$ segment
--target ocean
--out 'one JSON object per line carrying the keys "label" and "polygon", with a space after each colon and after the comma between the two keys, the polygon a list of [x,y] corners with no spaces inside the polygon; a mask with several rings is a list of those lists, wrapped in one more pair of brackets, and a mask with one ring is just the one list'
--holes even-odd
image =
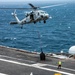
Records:
{"label": "ocean", "polygon": [[[10,25],[9,22],[14,21],[15,21],[15,18],[10,14],[15,11],[11,9],[0,9],[0,45],[4,46],[8,46],[9,47],[23,49],[29,51],[35,51],[40,52],[42,47],[42,50],[46,53],[51,53],[49,52],[56,53],[57,53],[61,51],[62,49],[66,54],[66,51],[67,53],[70,47],[75,45],[75,3],[67,3],[67,4],[60,6],[43,9],[39,9],[42,10],[43,10],[50,14],[50,15],[52,18],[53,19],[49,19],[45,22],[47,23],[45,25],[42,20],[41,23],[35,23],[37,24],[32,23],[24,25],[22,30],[20,25]],[[9,4],[11,3],[7,4],[3,3],[4,4],[0,4],[0,7],[7,7],[5,8],[10,7],[8,8],[13,7],[13,8],[22,7],[29,7],[29,5],[25,3],[26,4],[22,3],[24,4],[20,3],[15,4],[17,3]],[[17,15],[21,21],[25,16],[25,12],[28,12],[32,10],[19,10],[17,9],[16,11]],[[35,2],[35,6],[40,6],[49,5],[49,3],[47,4],[38,4],[40,3],[36,4]]]}

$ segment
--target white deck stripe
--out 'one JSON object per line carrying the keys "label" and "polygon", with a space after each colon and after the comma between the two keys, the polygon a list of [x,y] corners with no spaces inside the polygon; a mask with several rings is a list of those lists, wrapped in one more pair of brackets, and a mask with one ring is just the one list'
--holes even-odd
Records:
{"label": "white deck stripe", "polygon": [[3,59],[0,58],[0,62],[1,61],[7,62],[20,65],[31,67],[34,67],[40,69],[49,71],[56,72],[67,75],[75,75],[75,74],[70,73],[57,70],[46,68],[38,66],[29,65],[29,64],[22,63],[15,61]]}
{"label": "white deck stripe", "polygon": [[[62,67],[62,69],[69,70],[70,71],[74,71],[75,73],[75,70],[73,69]],[[56,68],[59,66],[51,65],[47,64],[47,66],[57,67]]]}
{"label": "white deck stripe", "polygon": [[[0,57],[4,57],[12,59],[19,60],[24,61],[22,60],[24,59],[20,59],[16,58],[3,55],[0,55]],[[28,60],[24,60],[25,61],[33,63],[36,63],[34,61]]]}
{"label": "white deck stripe", "polygon": [[0,75],[6,75],[8,74],[0,73]]}
{"label": "white deck stripe", "polygon": [[37,67],[34,68],[38,68],[44,70],[55,72],[67,75],[75,75],[75,74],[70,73],[57,70],[46,68],[37,66]]}

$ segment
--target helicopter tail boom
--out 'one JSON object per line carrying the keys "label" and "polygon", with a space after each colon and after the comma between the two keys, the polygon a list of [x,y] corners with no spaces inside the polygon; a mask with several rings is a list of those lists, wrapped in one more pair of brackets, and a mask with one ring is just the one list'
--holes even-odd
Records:
{"label": "helicopter tail boom", "polygon": [[11,25],[16,24],[18,24],[18,22],[10,22]]}
{"label": "helicopter tail boom", "polygon": [[13,11],[15,12],[11,14],[15,17],[15,18],[17,22],[12,22],[9,24],[20,24],[21,22],[17,16],[16,12],[15,14],[16,11]]}

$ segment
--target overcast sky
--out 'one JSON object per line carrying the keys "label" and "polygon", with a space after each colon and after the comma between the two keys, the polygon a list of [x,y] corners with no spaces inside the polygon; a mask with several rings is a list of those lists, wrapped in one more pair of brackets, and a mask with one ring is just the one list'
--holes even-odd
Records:
{"label": "overcast sky", "polygon": [[0,0],[0,2],[30,2],[34,1],[32,2],[40,1],[44,2],[42,1],[51,1],[51,2],[55,1],[62,2],[67,1],[67,2],[71,1],[71,2],[75,1],[75,0]]}

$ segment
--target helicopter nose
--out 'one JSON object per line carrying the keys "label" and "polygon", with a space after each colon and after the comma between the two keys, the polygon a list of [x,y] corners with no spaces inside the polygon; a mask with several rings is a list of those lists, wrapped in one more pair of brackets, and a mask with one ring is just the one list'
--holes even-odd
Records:
{"label": "helicopter nose", "polygon": [[44,14],[45,18],[49,19],[47,18],[49,18],[49,14],[45,14],[45,16]]}
{"label": "helicopter nose", "polygon": [[42,17],[40,18],[47,19],[49,18],[49,14],[44,14],[40,16]]}

